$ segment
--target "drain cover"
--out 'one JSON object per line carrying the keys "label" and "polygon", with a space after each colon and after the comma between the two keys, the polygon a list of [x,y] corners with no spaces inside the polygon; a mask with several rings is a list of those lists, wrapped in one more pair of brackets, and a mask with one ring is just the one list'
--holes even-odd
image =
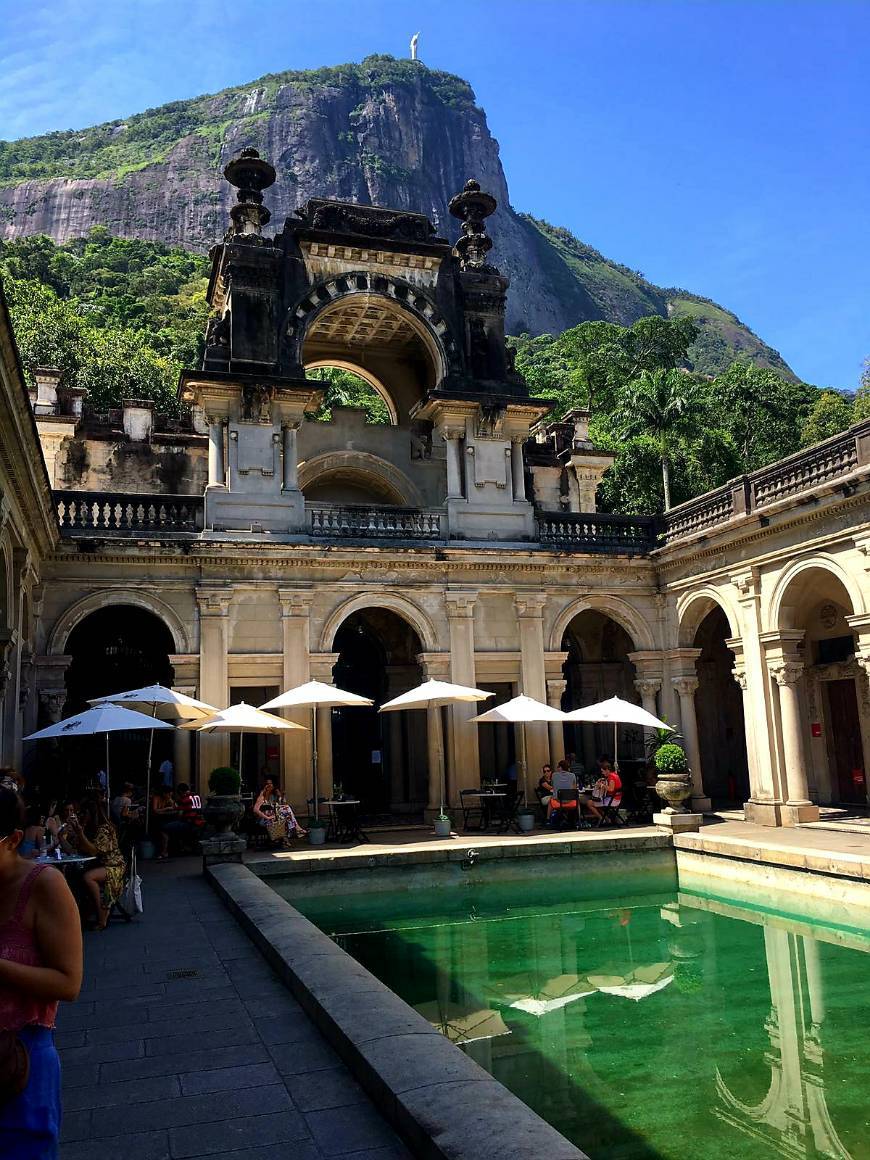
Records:
{"label": "drain cover", "polygon": [[166,980],[173,980],[190,979],[199,977],[199,971],[196,969],[178,969],[168,971],[166,975]]}

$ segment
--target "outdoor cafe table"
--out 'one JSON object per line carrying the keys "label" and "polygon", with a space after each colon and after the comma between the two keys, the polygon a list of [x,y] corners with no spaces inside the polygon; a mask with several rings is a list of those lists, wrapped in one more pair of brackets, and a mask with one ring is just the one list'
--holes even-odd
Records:
{"label": "outdoor cafe table", "polygon": [[[464,794],[470,798],[476,798],[480,801],[482,814],[480,825],[481,830],[489,828],[493,823],[495,807],[504,807],[508,795],[506,791],[498,791],[482,790],[478,792]],[[503,815],[501,821],[505,828],[509,824],[506,815]]]}
{"label": "outdoor cafe table", "polygon": [[340,842],[369,841],[368,837],[364,834],[359,825],[359,807],[361,803],[360,799],[345,799],[328,799],[322,803],[328,807],[330,814],[330,821],[327,833],[327,838],[331,837],[335,840]]}
{"label": "outdoor cafe table", "polygon": [[74,866],[82,867],[97,860],[96,856],[68,855],[64,855],[60,858],[49,856],[41,856],[33,860],[35,865],[50,865],[55,866],[65,873],[68,870]]}

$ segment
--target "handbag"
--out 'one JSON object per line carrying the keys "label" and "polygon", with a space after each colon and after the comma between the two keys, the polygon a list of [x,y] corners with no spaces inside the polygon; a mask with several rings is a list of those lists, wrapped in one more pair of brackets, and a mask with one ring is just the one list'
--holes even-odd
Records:
{"label": "handbag", "polygon": [[130,870],[128,880],[121,901],[122,908],[129,915],[143,913],[142,884],[141,877],[137,874],[135,848],[131,854]]}
{"label": "handbag", "polygon": [[26,1046],[15,1032],[8,1030],[0,1030],[0,1107],[4,1106],[22,1093],[28,1084],[30,1069],[30,1059]]}
{"label": "handbag", "polygon": [[266,830],[271,841],[279,841],[286,837],[287,833],[287,822],[285,818],[280,816],[276,816],[266,821]]}

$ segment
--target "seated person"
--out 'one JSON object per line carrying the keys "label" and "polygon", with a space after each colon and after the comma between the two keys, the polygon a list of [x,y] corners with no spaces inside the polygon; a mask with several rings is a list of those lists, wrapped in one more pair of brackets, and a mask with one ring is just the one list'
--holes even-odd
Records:
{"label": "seated person", "polygon": [[176,793],[177,804],[180,812],[180,819],[186,828],[186,838],[190,841],[196,840],[205,822],[201,810],[200,797],[194,797],[187,783],[179,783]]}
{"label": "seated person", "polygon": [[166,787],[160,787],[152,797],[151,812],[153,836],[157,839],[160,847],[157,860],[167,860],[169,856],[169,845],[170,837],[174,835],[180,835],[186,832],[186,824],[180,820],[178,807],[173,796],[172,790]]}
{"label": "seated person", "polygon": [[30,805],[26,810],[24,834],[17,851],[21,857],[28,859],[35,859],[43,853],[45,844],[45,821],[38,806]]}
{"label": "seated person", "polygon": [[138,820],[139,808],[133,804],[133,796],[136,789],[132,783],[126,782],[119,793],[112,800],[110,812],[111,819],[117,827],[124,823]]}
{"label": "seated person", "polygon": [[554,795],[554,790],[552,782],[552,768],[548,763],[542,767],[542,773],[536,787],[536,794],[540,803],[544,807],[548,807]]}
{"label": "seated person", "polygon": [[77,847],[82,854],[96,858],[96,865],[85,870],[83,880],[95,915],[94,922],[97,929],[104,930],[107,926],[112,906],[120,899],[124,886],[126,874],[126,865],[118,844],[117,833],[107,813],[104,795],[98,794],[87,806],[83,803],[82,816],[86,819],[83,824],[77,819],[70,819],[69,824],[75,835]]}
{"label": "seated person", "polygon": [[[613,806],[619,808],[622,798],[622,782],[619,773],[614,769],[611,759],[606,754],[598,758],[599,776],[596,782],[593,797],[595,801],[607,807]],[[591,808],[600,816],[600,812],[589,802]]]}
{"label": "seated person", "polygon": [[253,814],[257,824],[267,829],[272,840],[286,842],[292,835],[303,836],[307,833],[298,823],[291,808],[275,785],[271,778],[268,777],[253,805]]}
{"label": "seated person", "polygon": [[[563,759],[559,762],[556,770],[552,777],[553,796],[548,804],[548,821],[554,820],[560,810],[578,809],[578,793],[577,778],[571,771],[567,760]],[[572,797],[560,802],[558,796],[560,791],[567,791],[572,793]]]}

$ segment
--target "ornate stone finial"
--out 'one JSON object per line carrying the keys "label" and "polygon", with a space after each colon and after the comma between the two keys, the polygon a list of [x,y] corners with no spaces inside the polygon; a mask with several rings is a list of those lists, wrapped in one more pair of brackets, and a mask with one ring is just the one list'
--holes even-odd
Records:
{"label": "ornate stone finial", "polygon": [[462,192],[450,199],[448,207],[450,214],[462,222],[462,234],[454,248],[462,269],[487,270],[486,257],[493,244],[486,232],[485,219],[494,213],[498,203],[493,196],[482,191],[480,185],[476,180],[471,179],[466,182]]}
{"label": "ornate stone finial", "polygon": [[263,191],[276,181],[276,171],[272,165],[260,157],[257,149],[247,148],[225,166],[224,175],[228,182],[238,189],[237,202],[230,211],[233,223],[226,240],[237,240],[241,237],[250,238],[259,237],[263,228],[271,218],[270,211],[263,206]]}

